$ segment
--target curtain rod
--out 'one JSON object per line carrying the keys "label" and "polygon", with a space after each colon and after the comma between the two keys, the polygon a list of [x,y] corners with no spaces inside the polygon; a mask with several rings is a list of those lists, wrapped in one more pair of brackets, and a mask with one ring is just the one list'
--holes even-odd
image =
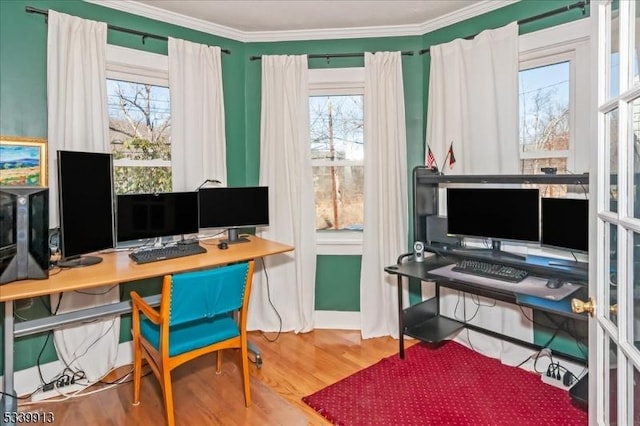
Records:
{"label": "curtain rod", "polygon": [[[146,38],[150,38],[164,41],[168,41],[168,37],[140,31],[108,24],[107,27],[109,30],[113,30],[143,37],[142,38],[142,43],[144,44]],[[39,9],[29,6],[25,6],[25,12],[39,14],[45,16],[45,19],[48,18],[49,12],[46,10]],[[226,49],[221,49],[221,52],[228,54],[231,54],[230,50]]]}
{"label": "curtain rod", "polygon": [[[585,7],[590,4],[590,0],[585,0],[573,4],[562,7],[537,15],[527,18],[522,19],[517,21],[517,24],[520,25],[526,24],[531,22],[549,17],[578,8],[582,8],[582,14],[585,15],[586,13]],[[419,51],[420,55],[430,52],[430,48],[426,48]],[[472,39],[479,34],[475,34],[470,36],[464,37],[464,39]]]}
{"label": "curtain rod", "polygon": [[[307,55],[309,59],[326,59],[327,61],[332,58],[345,58],[364,57],[364,53],[337,53],[333,54],[311,54]],[[411,51],[402,51],[400,55],[407,56],[413,56],[415,52]],[[249,60],[253,61],[257,60],[261,60],[262,56],[250,56]]]}

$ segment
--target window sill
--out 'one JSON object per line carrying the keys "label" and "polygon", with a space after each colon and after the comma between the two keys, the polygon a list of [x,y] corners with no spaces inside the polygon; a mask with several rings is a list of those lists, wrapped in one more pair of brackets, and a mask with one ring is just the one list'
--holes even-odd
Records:
{"label": "window sill", "polygon": [[316,232],[316,237],[317,255],[362,255],[362,249],[363,233],[360,231],[322,231],[320,232]]}

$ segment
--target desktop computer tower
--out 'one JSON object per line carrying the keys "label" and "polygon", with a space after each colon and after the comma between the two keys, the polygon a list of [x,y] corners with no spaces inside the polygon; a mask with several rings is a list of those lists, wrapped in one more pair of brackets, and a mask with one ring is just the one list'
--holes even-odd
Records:
{"label": "desktop computer tower", "polygon": [[50,258],[50,250],[48,242],[49,210],[48,200],[49,192],[48,188],[32,186],[19,187],[3,186],[0,190],[0,285],[21,279],[44,279],[48,278]]}

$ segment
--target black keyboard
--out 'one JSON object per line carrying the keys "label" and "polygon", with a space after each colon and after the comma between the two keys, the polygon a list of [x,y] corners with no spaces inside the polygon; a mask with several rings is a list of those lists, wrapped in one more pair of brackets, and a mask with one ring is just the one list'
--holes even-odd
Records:
{"label": "black keyboard", "polygon": [[208,251],[197,243],[192,243],[190,244],[178,244],[169,246],[149,248],[150,249],[140,249],[129,254],[129,256],[136,264],[141,264],[163,260],[176,258],[205,253]]}
{"label": "black keyboard", "polygon": [[460,260],[452,269],[453,271],[490,278],[513,283],[518,283],[525,279],[528,275],[527,271],[508,266],[481,261],[466,259],[468,260]]}

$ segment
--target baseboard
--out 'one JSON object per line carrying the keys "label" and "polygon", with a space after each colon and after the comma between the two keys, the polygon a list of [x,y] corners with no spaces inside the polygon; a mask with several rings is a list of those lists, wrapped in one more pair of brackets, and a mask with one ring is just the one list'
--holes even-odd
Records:
{"label": "baseboard", "polygon": [[330,329],[353,330],[361,330],[361,315],[359,311],[314,311],[315,319],[315,328],[320,329]]}
{"label": "baseboard", "polygon": [[[23,370],[16,371],[14,374],[14,387],[17,395],[21,396],[30,394],[41,385],[40,377],[37,365]],[[116,361],[114,368],[132,364],[133,362],[132,341],[119,343]],[[66,366],[59,360],[40,365],[43,377],[47,378],[51,378],[60,373]],[[4,375],[0,379],[0,389],[4,382]]]}

